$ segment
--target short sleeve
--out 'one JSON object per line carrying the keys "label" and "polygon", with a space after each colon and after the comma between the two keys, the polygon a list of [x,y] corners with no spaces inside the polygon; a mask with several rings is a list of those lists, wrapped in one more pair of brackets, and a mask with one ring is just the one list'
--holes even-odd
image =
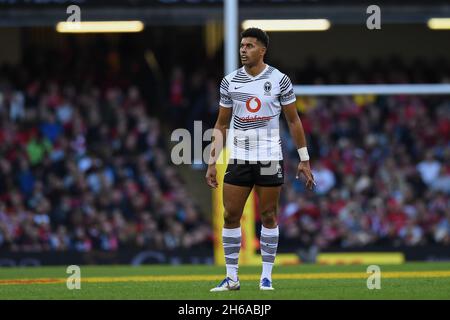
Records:
{"label": "short sleeve", "polygon": [[226,78],[223,78],[220,85],[220,106],[228,108],[232,107],[233,103],[230,95],[229,94],[229,83]]}
{"label": "short sleeve", "polygon": [[291,81],[288,76],[285,75],[284,74],[279,83],[280,89],[280,101],[281,105],[287,105],[296,101],[296,98]]}

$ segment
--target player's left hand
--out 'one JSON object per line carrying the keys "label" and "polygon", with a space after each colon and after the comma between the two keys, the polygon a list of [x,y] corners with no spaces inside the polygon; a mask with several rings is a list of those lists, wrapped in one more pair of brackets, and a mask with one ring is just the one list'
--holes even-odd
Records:
{"label": "player's left hand", "polygon": [[301,173],[302,174],[305,176],[306,180],[306,187],[310,189],[311,190],[313,189],[313,185],[316,185],[313,175],[311,171],[309,161],[303,161],[299,163],[297,170],[296,179],[298,179]]}

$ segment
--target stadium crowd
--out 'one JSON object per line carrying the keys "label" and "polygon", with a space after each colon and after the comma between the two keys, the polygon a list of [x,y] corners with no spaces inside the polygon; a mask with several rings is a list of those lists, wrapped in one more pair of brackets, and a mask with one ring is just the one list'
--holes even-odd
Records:
{"label": "stadium crowd", "polygon": [[[40,76],[41,69],[24,64],[20,67],[2,67],[0,76],[0,249],[16,251],[73,250],[82,252],[132,247],[166,249],[187,248],[201,244],[210,245],[212,240],[211,221],[190,196],[184,182],[170,161],[170,150],[162,126],[192,128],[193,120],[204,120],[204,130],[213,126],[217,111],[219,78],[202,69],[189,74],[180,67],[174,67],[170,76],[157,86],[146,86],[144,74],[138,75],[143,63],[130,66],[135,74],[110,74],[120,59],[111,55],[100,72],[94,63],[89,67],[69,59],[54,59],[56,65],[44,79]],[[356,247],[374,244],[417,245],[428,243],[450,244],[450,99],[446,97],[398,96],[346,96],[319,98],[298,98],[297,104],[308,140],[313,169],[317,185],[313,192],[306,191],[301,181],[294,179],[298,156],[285,125],[282,131],[285,156],[286,179],[280,202],[280,246],[289,242],[305,247]],[[431,77],[428,68],[413,69],[396,64],[386,72],[375,61],[372,68],[353,68],[353,74],[346,64],[335,64],[335,70],[314,69],[312,64],[295,72],[292,78],[294,83],[358,83],[446,81],[449,72],[443,63]],[[149,105],[148,97],[161,88],[167,104],[159,106]],[[73,66],[75,76],[67,78],[67,69]],[[134,85],[130,79],[140,79],[138,84]]]}
{"label": "stadium crowd", "polygon": [[450,246],[450,99],[445,97],[397,96],[383,97],[342,97],[299,99],[298,104],[305,111],[301,117],[309,142],[313,171],[317,185],[314,192],[306,192],[302,183],[294,178],[298,155],[286,130],[282,139],[288,142],[286,160],[290,182],[285,185],[280,216],[281,236],[287,241],[300,242],[304,249],[313,246],[320,249],[330,247],[359,247],[374,245],[412,246],[438,243]]}
{"label": "stadium crowd", "polygon": [[[84,252],[95,250],[109,251],[129,247],[152,248],[160,249],[187,248],[203,243],[209,243],[211,236],[210,224],[187,192],[185,184],[170,162],[170,153],[158,119],[150,115],[146,104],[136,86],[76,86],[70,83],[66,84],[53,80],[42,82],[32,78],[24,87],[16,87],[4,76],[0,85],[0,197],[0,248],[13,251],[74,250]],[[18,74],[16,69],[3,69],[3,74]]]}

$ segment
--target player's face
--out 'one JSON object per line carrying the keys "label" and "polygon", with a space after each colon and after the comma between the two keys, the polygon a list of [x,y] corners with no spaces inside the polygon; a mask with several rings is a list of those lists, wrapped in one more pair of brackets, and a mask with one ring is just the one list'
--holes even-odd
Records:
{"label": "player's face", "polygon": [[242,38],[240,46],[240,56],[242,64],[249,67],[256,65],[259,61],[263,59],[266,49],[256,38],[252,37],[246,37]]}

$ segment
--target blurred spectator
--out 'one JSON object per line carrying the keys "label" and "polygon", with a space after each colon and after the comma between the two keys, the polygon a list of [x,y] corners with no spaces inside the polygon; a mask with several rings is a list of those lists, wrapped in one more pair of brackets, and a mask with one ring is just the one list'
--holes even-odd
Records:
{"label": "blurred spectator", "polygon": [[312,170],[313,175],[315,179],[316,185],[314,189],[317,194],[322,195],[326,194],[327,192],[335,186],[335,180],[334,173],[323,165],[321,161],[318,161],[317,163]]}
{"label": "blurred spectator", "polygon": [[448,170],[443,166],[442,166],[438,175],[431,183],[430,186],[432,190],[437,192],[441,191],[447,194],[450,194],[450,166]]}
{"label": "blurred spectator", "polygon": [[434,159],[432,152],[428,151],[426,155],[426,158],[421,162],[417,165],[417,169],[420,173],[423,181],[428,185],[432,185],[430,184],[438,177],[441,166],[439,162]]}

